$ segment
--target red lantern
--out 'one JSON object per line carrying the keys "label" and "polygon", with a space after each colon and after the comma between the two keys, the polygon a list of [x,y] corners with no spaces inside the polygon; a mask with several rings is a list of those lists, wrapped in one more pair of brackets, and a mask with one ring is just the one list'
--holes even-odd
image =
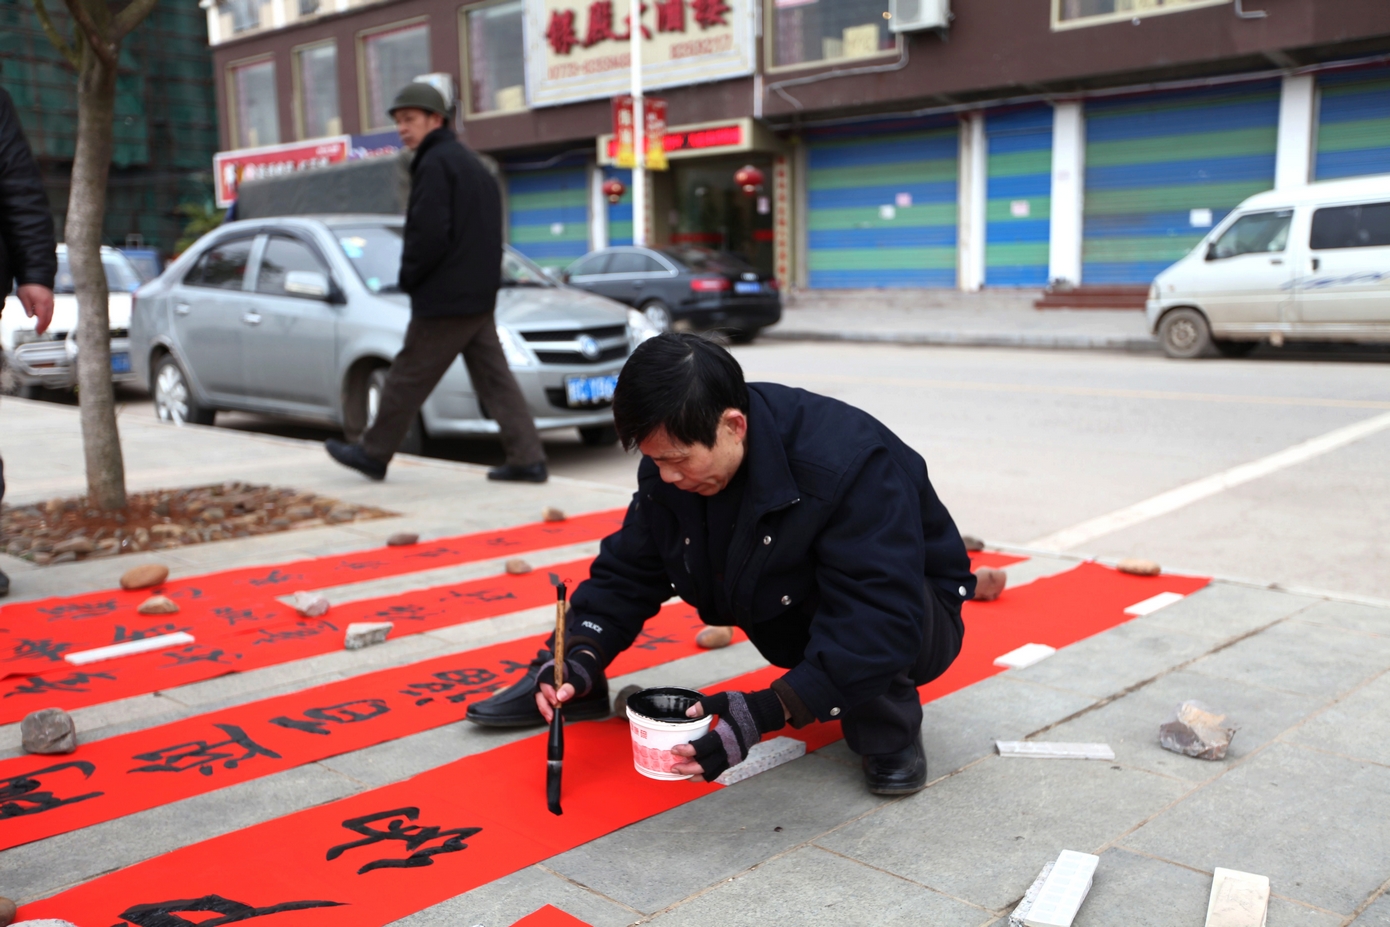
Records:
{"label": "red lantern", "polygon": [[754,195],[764,182],[764,175],[762,171],[753,165],[746,165],[735,172],[734,179],[745,194]]}
{"label": "red lantern", "polygon": [[610,178],[604,182],[601,188],[603,193],[611,203],[615,204],[620,202],[626,190],[625,184],[615,178]]}

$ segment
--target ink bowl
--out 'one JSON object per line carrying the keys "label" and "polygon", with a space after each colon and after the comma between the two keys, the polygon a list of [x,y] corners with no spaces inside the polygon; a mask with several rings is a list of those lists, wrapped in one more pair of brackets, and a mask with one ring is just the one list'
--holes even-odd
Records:
{"label": "ink bowl", "polygon": [[673,746],[694,741],[709,731],[713,717],[708,715],[694,719],[686,717],[685,711],[701,697],[701,692],[679,687],[658,687],[641,690],[628,698],[626,711],[630,724],[635,769],[642,775],[656,780],[684,780],[692,777],[671,772],[672,766],[687,760],[669,752]]}

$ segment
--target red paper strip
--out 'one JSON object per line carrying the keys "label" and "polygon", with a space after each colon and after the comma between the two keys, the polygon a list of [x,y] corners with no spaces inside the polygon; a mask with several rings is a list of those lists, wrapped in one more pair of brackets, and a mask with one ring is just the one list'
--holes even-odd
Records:
{"label": "red paper strip", "polygon": [[[408,780],[285,816],[148,860],[23,907],[21,918],[55,917],[102,927],[190,927],[205,918],[191,912],[243,910],[276,915],[275,927],[378,927],[708,793],[716,787],[702,782],[660,782],[642,777],[632,767],[628,724],[617,719],[567,726],[563,819],[549,814],[544,799],[546,735],[541,734],[442,766]],[[944,676],[922,690],[927,701],[999,672],[988,660],[1022,643],[1034,641],[1061,647],[1129,619],[1123,608],[1163,591],[1189,593],[1207,584],[1205,579],[1172,576],[1130,577],[1087,563],[1067,573],[1034,582],[992,603],[967,604],[967,634],[961,657]],[[817,724],[786,733],[816,749],[839,738],[838,724]],[[783,670],[770,667],[729,680],[706,691],[763,688]]]}
{"label": "red paper strip", "polygon": [[511,927],[591,927],[587,923],[551,905],[547,905],[514,923]]}
{"label": "red paper strip", "polygon": [[[0,676],[41,673],[65,666],[61,654],[188,629],[197,637],[224,630],[228,623],[264,621],[268,612],[294,614],[274,598],[297,591],[371,580],[601,539],[620,527],[625,510],[618,509],[574,517],[561,522],[539,523],[430,541],[406,547],[386,547],[274,565],[230,570],[174,580],[156,588],[132,591],[118,589],[11,604],[0,609]],[[135,610],[153,594],[165,595],[180,604],[181,612],[171,616],[145,616]]]}

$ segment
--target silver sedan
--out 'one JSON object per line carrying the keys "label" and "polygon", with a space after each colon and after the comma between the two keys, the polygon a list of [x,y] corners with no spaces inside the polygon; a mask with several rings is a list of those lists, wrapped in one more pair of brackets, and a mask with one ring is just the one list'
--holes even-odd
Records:
{"label": "silver sedan", "polygon": [[[387,368],[401,347],[410,314],[408,297],[396,288],[404,224],[399,217],[375,215],[263,218],[230,223],[205,236],[136,294],[130,325],[131,359],[138,378],[151,389],[158,417],[174,423],[211,424],[217,410],[238,410],[312,418],[337,424],[354,440],[374,418]],[[617,302],[560,285],[520,254],[507,247],[496,311],[499,339],[540,430],[577,427],[585,443],[600,445],[616,440],[609,407],[619,371],[633,347],[655,332],[645,318]],[[425,437],[496,435],[499,428],[480,405],[461,359],[457,359],[427,400],[401,451],[418,453]]]}

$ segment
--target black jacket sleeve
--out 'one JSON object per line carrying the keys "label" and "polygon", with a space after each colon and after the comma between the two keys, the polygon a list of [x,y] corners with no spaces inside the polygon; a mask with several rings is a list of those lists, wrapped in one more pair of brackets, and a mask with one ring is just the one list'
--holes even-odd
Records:
{"label": "black jacket sleeve", "polygon": [[52,288],[57,268],[53,218],[38,168],[24,134],[9,93],[0,88],[0,251],[0,268],[8,264],[4,280],[0,280],[0,293],[8,291],[12,278],[21,285],[37,284]]}
{"label": "black jacket sleeve", "polygon": [[449,252],[457,232],[453,223],[454,185],[457,180],[437,152],[431,152],[435,157],[425,156],[413,171],[399,276],[399,287],[407,294],[433,273]]}

